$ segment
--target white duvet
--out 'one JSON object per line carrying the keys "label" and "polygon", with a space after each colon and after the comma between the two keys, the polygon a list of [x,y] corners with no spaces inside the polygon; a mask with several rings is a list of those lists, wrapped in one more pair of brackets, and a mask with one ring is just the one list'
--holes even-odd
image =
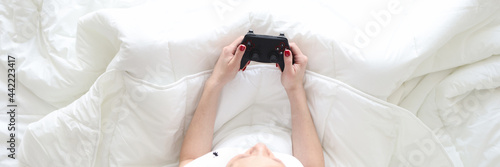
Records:
{"label": "white duvet", "polygon": [[[308,102],[323,148],[327,166],[498,166],[500,162],[500,103],[500,58],[494,54],[500,54],[500,2],[494,0],[428,1],[313,1],[303,2],[233,1],[218,0],[181,2],[172,1],[145,3],[134,8],[96,10],[102,8],[134,6],[144,1],[129,1],[125,3],[84,1],[80,3],[54,2],[17,2],[3,7],[25,9],[13,14],[17,20],[2,19],[5,30],[2,34],[2,53],[18,56],[19,104],[18,163],[27,166],[176,166],[183,136],[198,102],[202,87],[223,47],[250,29],[259,34],[276,35],[283,31],[289,40],[296,43],[309,58],[308,71],[304,80]],[[253,63],[243,72],[239,72],[235,79],[224,88],[215,125],[214,149],[225,147],[249,147],[258,142],[265,142],[271,150],[291,154],[289,103],[280,81],[280,71],[272,65]],[[6,158],[2,151],[1,164],[12,165],[18,164]],[[26,25],[34,25],[35,29],[21,28]]]}
{"label": "white duvet", "polygon": [[[133,77],[126,72],[113,70],[105,73],[99,78],[89,92],[67,107],[53,112],[38,122],[31,124],[24,137],[21,161],[33,166],[63,166],[67,164],[78,164],[82,166],[176,166],[184,131],[187,127],[194,110],[205,79],[209,76],[211,72],[204,72],[186,77],[172,84],[166,85],[156,85]],[[323,147],[328,166],[381,166],[428,165],[449,166],[453,164],[443,148],[430,130],[411,113],[403,109],[369,96],[333,79],[308,71],[305,83],[309,104]],[[280,70],[272,66],[249,66],[245,72],[240,74],[224,88],[216,121],[214,147],[249,147],[259,142],[265,142],[271,149],[285,153],[291,153],[290,128],[290,110],[285,92],[280,84]]]}

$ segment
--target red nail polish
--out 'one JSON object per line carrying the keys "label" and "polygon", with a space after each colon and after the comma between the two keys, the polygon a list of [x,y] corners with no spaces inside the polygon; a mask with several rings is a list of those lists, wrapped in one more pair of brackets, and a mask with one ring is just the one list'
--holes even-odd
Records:
{"label": "red nail polish", "polygon": [[244,45],[240,45],[240,48],[239,46],[240,51],[244,51],[246,48],[246,46]]}
{"label": "red nail polish", "polygon": [[290,56],[290,51],[289,50],[285,50],[285,56],[288,57]]}
{"label": "red nail polish", "polygon": [[276,63],[276,67],[278,67],[278,63]]}
{"label": "red nail polish", "polygon": [[250,61],[249,61],[245,64],[248,65],[250,64]]}
{"label": "red nail polish", "polygon": [[244,71],[245,71],[246,67],[245,67],[241,70]]}

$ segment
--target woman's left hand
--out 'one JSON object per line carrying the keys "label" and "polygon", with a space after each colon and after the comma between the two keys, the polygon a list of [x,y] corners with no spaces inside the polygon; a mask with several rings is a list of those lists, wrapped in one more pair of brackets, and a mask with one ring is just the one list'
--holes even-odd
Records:
{"label": "woman's left hand", "polygon": [[[209,79],[212,83],[216,85],[223,86],[233,79],[236,75],[240,68],[240,64],[244,53],[246,49],[246,45],[240,44],[243,39],[243,36],[240,36],[234,41],[229,45],[223,48],[222,52],[215,66],[212,74]],[[246,65],[243,69],[244,70],[246,69]]]}

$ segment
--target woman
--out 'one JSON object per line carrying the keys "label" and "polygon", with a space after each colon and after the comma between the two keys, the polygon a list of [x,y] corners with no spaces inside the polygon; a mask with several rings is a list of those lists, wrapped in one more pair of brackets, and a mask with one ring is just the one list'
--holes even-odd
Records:
{"label": "woman", "polygon": [[[241,166],[283,166],[292,163],[298,159],[303,166],[308,167],[319,167],[324,166],[324,161],[322,148],[311,116],[308,108],[306,96],[303,84],[303,80],[307,62],[307,58],[300,50],[295,43],[290,43],[290,50],[285,50],[284,55],[285,67],[281,77],[281,82],[285,89],[290,101],[291,108],[292,130],[292,143],[293,157],[280,159],[275,156],[276,153],[271,152],[264,144],[258,144],[249,149],[244,153],[232,157],[226,165],[234,167]],[[241,60],[246,48],[244,44],[239,44],[243,39],[242,35],[228,46],[224,47],[211,76],[207,80],[199,103],[186,134],[182,145],[179,162],[181,167],[188,166],[193,166],[196,164],[209,164],[201,161],[209,161],[214,159],[202,158],[209,156],[217,156],[216,152],[211,153],[215,121],[221,92],[225,84],[232,80],[240,70],[239,69]],[[245,71],[246,67],[240,71]],[[287,159],[285,164],[283,159]],[[291,63],[295,60],[294,64]]]}

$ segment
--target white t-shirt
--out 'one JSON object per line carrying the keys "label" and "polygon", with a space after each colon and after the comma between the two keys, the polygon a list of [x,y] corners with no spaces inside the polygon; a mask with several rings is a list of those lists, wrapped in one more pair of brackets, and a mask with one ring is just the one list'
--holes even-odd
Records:
{"label": "white t-shirt", "polygon": [[[236,155],[244,153],[247,149],[233,148],[222,148],[208,153],[192,161],[185,166],[186,167],[225,167],[230,160]],[[279,159],[284,163],[286,167],[303,167],[303,166],[300,161],[291,155],[281,153],[273,152],[274,156]],[[213,154],[216,152],[217,156]]]}

